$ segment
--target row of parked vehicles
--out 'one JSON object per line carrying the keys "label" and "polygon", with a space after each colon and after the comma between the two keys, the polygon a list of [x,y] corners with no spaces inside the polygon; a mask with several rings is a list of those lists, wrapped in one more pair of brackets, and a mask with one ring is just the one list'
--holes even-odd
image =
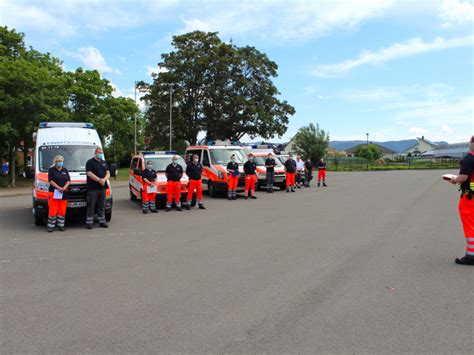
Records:
{"label": "row of parked vehicles", "polygon": [[[34,180],[32,191],[33,216],[37,225],[43,225],[47,219],[48,211],[48,169],[52,164],[55,156],[62,155],[71,178],[71,185],[68,196],[68,214],[85,216],[87,207],[86,171],[85,167],[87,160],[93,157],[95,149],[102,146],[101,141],[92,123],[55,122],[46,122],[40,124],[39,128],[32,137],[35,145],[33,165],[29,174]],[[273,153],[273,149],[253,149],[233,143],[213,142],[205,145],[190,146],[186,150],[186,155],[198,154],[199,160],[203,167],[203,188],[208,191],[209,196],[213,197],[227,192],[227,171],[226,166],[234,153],[237,158],[240,172],[238,189],[243,191],[245,183],[243,167],[249,153],[253,153],[258,167],[257,171],[258,181],[257,188],[262,188],[266,184],[265,180],[266,176],[265,160],[269,152]],[[141,173],[145,167],[146,161],[151,160],[154,168],[158,173],[157,204],[164,204],[166,192],[166,181],[165,170],[175,152],[167,151],[163,152],[143,152],[131,158],[129,183],[130,195],[131,200],[141,199],[142,184]],[[287,156],[281,155],[276,155],[277,165],[275,169],[275,186],[285,190],[285,173],[283,164]],[[108,187],[106,193],[106,221],[111,220],[113,201],[112,188]],[[188,178],[185,174],[181,181],[181,194],[184,202],[187,191]],[[116,176],[117,167],[112,163],[110,167],[111,177]],[[180,157],[180,163],[185,169],[186,161]]]}
{"label": "row of parked vehicles", "polygon": [[[248,153],[253,153],[254,157],[254,161],[257,165],[257,190],[266,186],[266,173],[265,162],[270,152],[274,154],[273,149],[261,149],[263,148],[252,149],[245,146],[223,142],[211,142],[205,145],[191,146],[186,149],[186,156],[191,156],[195,154],[199,157],[199,161],[203,167],[202,182],[203,180],[203,189],[208,191],[209,197],[214,197],[218,195],[227,193],[227,165],[231,160],[231,156],[235,155],[239,164],[239,174],[238,191],[244,191],[245,179],[243,169],[243,164],[247,161]],[[132,158],[129,172],[130,176],[129,184],[130,194],[130,198],[133,200],[141,199],[141,193],[143,189],[143,185],[141,173],[145,168],[147,161],[153,162],[153,169],[157,171],[157,205],[164,205],[166,198],[166,184],[167,180],[165,174],[166,167],[171,163],[171,157],[177,153],[173,151],[164,151],[160,152],[143,152]],[[275,160],[277,164],[275,168],[275,186],[283,190],[286,189],[286,180],[283,162],[286,156],[277,155]],[[181,190],[182,202],[186,201],[188,177],[184,174],[181,180]],[[187,163],[181,156],[179,163],[185,169]],[[192,204],[196,204],[194,198]]]}

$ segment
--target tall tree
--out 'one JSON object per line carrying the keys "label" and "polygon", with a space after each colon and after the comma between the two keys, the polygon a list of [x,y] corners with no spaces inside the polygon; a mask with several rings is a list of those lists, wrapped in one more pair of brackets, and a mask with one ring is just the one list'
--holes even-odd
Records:
{"label": "tall tree", "polygon": [[176,50],[161,56],[163,60],[159,65],[164,71],[154,77],[154,82],[150,85],[143,83],[142,87],[146,88],[147,92],[144,99],[148,107],[146,118],[150,125],[148,131],[150,142],[157,144],[169,138],[169,126],[170,96],[172,95],[171,109],[173,113],[173,140],[186,140],[192,144],[196,142],[199,132],[204,131],[208,139],[230,139],[237,140],[248,134],[251,137],[260,136],[267,138],[280,136],[286,132],[289,117],[295,112],[294,108],[285,101],[278,100],[279,93],[272,80],[277,74],[278,66],[265,55],[252,47],[240,48],[231,43],[223,43],[215,32],[194,31],[190,33],[173,37],[172,44]]}
{"label": "tall tree", "polygon": [[0,131],[4,136],[9,151],[11,184],[15,186],[15,163],[16,153],[19,147],[23,148],[25,154],[31,145],[32,134],[40,121],[54,119],[63,120],[68,116],[65,104],[67,100],[65,79],[60,60],[51,56],[49,53],[43,54],[31,48],[26,50],[23,40],[24,35],[4,27],[0,27],[0,49],[2,53],[0,60]]}
{"label": "tall tree", "polygon": [[318,123],[315,127],[315,125],[311,123],[307,126],[301,127],[297,133],[294,138],[294,143],[295,151],[299,154],[305,158],[310,158],[313,162],[317,162],[324,157],[327,151],[329,144],[329,134],[324,130],[320,130]]}

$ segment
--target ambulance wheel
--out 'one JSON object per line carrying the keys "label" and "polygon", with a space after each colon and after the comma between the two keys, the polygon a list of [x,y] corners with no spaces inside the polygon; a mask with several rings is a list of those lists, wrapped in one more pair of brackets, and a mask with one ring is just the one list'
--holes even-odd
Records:
{"label": "ambulance wheel", "polygon": [[36,216],[34,216],[35,220],[35,225],[38,226],[44,226],[46,223],[45,219],[43,217],[39,216],[34,215]]}
{"label": "ambulance wheel", "polygon": [[212,182],[210,181],[208,181],[208,193],[210,197],[215,197],[217,196],[217,192]]}
{"label": "ambulance wheel", "polygon": [[129,184],[130,199],[130,200],[135,201],[137,200],[137,197],[133,194],[131,186]]}
{"label": "ambulance wheel", "polygon": [[111,220],[112,216],[112,210],[108,210],[110,211],[106,211],[105,214],[105,218],[108,223]]}

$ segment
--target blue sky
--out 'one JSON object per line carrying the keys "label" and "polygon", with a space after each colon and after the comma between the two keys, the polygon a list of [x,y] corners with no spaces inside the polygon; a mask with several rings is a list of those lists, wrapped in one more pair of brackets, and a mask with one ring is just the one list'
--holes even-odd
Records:
{"label": "blue sky", "polygon": [[252,45],[264,52],[279,65],[279,76],[275,81],[283,98],[297,108],[286,134],[274,140],[289,140],[301,126],[312,122],[329,131],[333,140],[364,139],[367,131],[373,141],[408,139],[423,135],[428,139],[455,142],[467,141],[474,132],[474,46],[474,0],[414,0],[262,1],[119,1],[90,0],[86,1],[14,1],[0,0],[0,23],[25,33],[27,43],[39,50],[50,52],[63,60],[66,69],[72,70],[79,66],[96,69],[116,86],[116,94],[133,97],[134,80],[151,81],[150,73],[159,71],[160,54],[171,50],[170,41],[172,36],[194,30],[219,31],[221,38],[241,46]]}

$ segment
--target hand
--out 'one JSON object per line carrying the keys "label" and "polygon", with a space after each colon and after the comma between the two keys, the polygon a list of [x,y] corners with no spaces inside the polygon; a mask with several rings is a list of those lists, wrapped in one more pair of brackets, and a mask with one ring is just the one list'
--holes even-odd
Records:
{"label": "hand", "polygon": [[452,179],[451,177],[450,183],[453,184],[457,184],[457,180],[456,179],[458,178],[454,177]]}
{"label": "hand", "polygon": [[63,192],[66,190],[62,187],[59,187],[57,190],[62,193]]}
{"label": "hand", "polygon": [[106,185],[105,184],[105,179],[101,178],[100,181],[99,181],[102,186]]}

